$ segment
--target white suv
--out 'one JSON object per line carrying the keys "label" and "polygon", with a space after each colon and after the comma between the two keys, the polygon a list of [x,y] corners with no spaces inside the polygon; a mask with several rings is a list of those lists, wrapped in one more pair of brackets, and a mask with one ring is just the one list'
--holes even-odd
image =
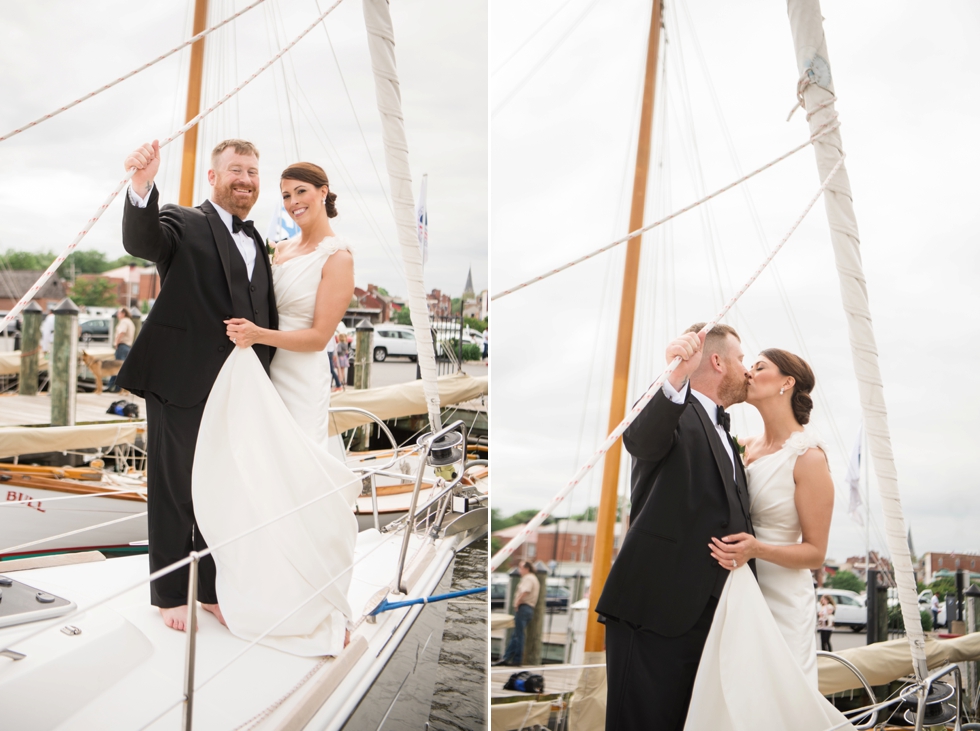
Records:
{"label": "white suv", "polygon": [[373,361],[382,362],[386,360],[388,356],[406,356],[412,361],[417,360],[417,346],[413,329],[408,326],[397,325],[389,323],[375,325],[373,344]]}

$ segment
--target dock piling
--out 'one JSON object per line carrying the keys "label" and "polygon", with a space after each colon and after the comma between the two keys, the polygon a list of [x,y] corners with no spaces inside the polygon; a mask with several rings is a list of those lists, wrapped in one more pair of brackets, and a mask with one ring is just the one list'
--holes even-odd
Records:
{"label": "dock piling", "polygon": [[78,340],[78,308],[70,298],[65,298],[54,308],[55,321],[54,340],[52,352],[49,361],[49,370],[51,382],[51,426],[71,426],[75,425],[77,380]]}
{"label": "dock piling", "polygon": [[20,395],[32,396],[37,394],[41,339],[41,327],[44,316],[43,310],[35,301],[31,301],[23,310],[23,316],[20,370],[18,385],[18,391]]}
{"label": "dock piling", "polygon": [[[370,388],[370,371],[373,354],[373,339],[374,327],[368,319],[362,319],[356,326],[356,343],[354,367],[354,388],[358,390]],[[363,451],[368,449],[372,425],[369,423],[357,428],[356,436],[353,441],[352,451]]]}

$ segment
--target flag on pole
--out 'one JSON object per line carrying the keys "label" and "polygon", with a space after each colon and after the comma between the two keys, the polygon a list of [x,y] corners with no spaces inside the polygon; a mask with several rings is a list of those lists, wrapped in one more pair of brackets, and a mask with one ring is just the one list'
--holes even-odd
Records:
{"label": "flag on pole", "polygon": [[289,216],[286,212],[280,199],[276,212],[275,211],[267,231],[266,239],[274,243],[290,238],[300,233],[300,228]]}
{"label": "flag on pole", "polygon": [[420,194],[416,213],[418,238],[423,265],[427,263],[428,241],[426,200],[427,194],[427,173],[422,175]]}
{"label": "flag on pole", "polygon": [[860,488],[860,481],[862,454],[863,425],[859,430],[852,454],[845,480],[850,487],[850,494],[849,515],[859,525],[864,526],[864,518],[861,510],[863,503]]}

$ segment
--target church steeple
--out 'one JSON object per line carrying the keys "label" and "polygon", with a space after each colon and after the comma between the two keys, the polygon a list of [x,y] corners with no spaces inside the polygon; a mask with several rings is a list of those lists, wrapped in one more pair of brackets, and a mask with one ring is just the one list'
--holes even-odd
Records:
{"label": "church steeple", "polygon": [[472,266],[470,266],[467,277],[466,282],[462,296],[462,300],[471,300],[475,299],[475,294],[472,279]]}

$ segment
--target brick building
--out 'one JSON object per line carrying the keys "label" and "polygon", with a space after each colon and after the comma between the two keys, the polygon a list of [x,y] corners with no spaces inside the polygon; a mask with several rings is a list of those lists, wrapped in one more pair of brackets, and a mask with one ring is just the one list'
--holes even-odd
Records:
{"label": "brick building", "polygon": [[972,553],[940,553],[928,552],[923,555],[916,566],[916,575],[918,580],[926,584],[932,583],[939,572],[947,572],[954,573],[959,570],[969,570],[980,578],[980,554]]}
{"label": "brick building", "polygon": [[[44,272],[41,271],[8,271],[0,271],[0,310],[10,311]],[[51,278],[40,290],[33,299],[45,311],[59,302],[67,296],[66,282],[56,273]]]}

